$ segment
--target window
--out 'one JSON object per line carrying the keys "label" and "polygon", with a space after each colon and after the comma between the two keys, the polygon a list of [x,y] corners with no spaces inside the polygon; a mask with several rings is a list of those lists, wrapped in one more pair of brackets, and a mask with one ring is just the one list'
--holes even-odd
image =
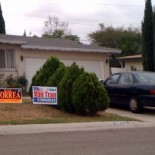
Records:
{"label": "window", "polygon": [[131,74],[122,74],[118,82],[118,84],[132,84],[133,82],[133,80]]}
{"label": "window", "polygon": [[120,74],[116,74],[112,76],[107,80],[106,84],[116,84]]}
{"label": "window", "polygon": [[14,50],[5,50],[7,49],[4,50],[0,49],[0,69],[14,69],[15,67],[15,61],[14,54]]}
{"label": "window", "polygon": [[138,77],[141,83],[142,82],[149,83],[147,82],[151,83],[154,83],[155,81],[155,73],[149,72],[141,72],[137,73]]}

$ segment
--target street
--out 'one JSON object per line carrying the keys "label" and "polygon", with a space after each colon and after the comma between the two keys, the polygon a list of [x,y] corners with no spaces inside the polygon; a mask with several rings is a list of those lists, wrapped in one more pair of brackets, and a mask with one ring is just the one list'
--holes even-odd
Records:
{"label": "street", "polygon": [[92,131],[82,131],[58,132],[30,134],[20,134],[0,135],[0,154],[3,155],[105,155],[155,155],[155,146],[154,148],[155,141],[155,127],[149,127],[147,128],[134,128],[126,129],[128,128],[122,129],[111,129]]}
{"label": "street", "polygon": [[155,146],[154,148],[155,141],[155,108],[147,109],[141,114],[135,114],[126,109],[113,108],[109,108],[106,112],[111,113],[118,115],[125,116],[141,120],[140,122],[135,121],[127,122],[102,122],[80,123],[70,123],[52,124],[48,124],[40,125],[42,124],[20,125],[0,126],[0,155],[50,155],[155,155]]}

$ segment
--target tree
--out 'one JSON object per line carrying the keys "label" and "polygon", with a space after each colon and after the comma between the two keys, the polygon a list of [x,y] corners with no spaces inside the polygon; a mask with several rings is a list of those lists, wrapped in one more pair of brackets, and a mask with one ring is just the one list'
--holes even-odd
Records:
{"label": "tree", "polygon": [[106,27],[102,24],[100,24],[100,29],[92,33],[88,34],[88,36],[92,42],[94,45],[94,43],[101,46],[113,48],[119,48],[123,51],[122,52],[119,56],[125,56],[139,53],[141,48],[141,34],[139,30],[138,29],[129,27],[128,29],[122,28],[124,27],[119,27],[115,28],[111,26]]}
{"label": "tree", "polygon": [[153,14],[151,0],[146,0],[145,4],[144,19],[142,23],[142,47],[143,63],[143,67],[145,71],[154,71],[154,64],[153,57],[154,59],[153,52]]}
{"label": "tree", "polygon": [[71,31],[68,27],[68,23],[66,22],[60,21],[60,19],[58,17],[54,16],[49,16],[47,21],[44,22],[44,32],[42,36],[44,38],[50,38],[48,39],[54,38],[67,39],[72,40],[78,42],[80,42],[80,40],[78,36],[77,35],[73,35],[72,36]]}
{"label": "tree", "polygon": [[64,32],[66,34],[67,34],[71,31],[68,29],[68,23],[66,22],[60,21],[60,19],[59,18],[55,16],[50,16],[49,14],[48,19],[48,20],[44,22],[44,34],[48,35],[52,35],[53,34],[55,30],[60,30]]}
{"label": "tree", "polygon": [[25,38],[27,36],[26,31],[25,29],[23,35]]}
{"label": "tree", "polygon": [[1,7],[1,3],[0,5],[0,34],[6,34],[5,27],[5,22],[3,17]]}
{"label": "tree", "polygon": [[154,64],[154,72],[155,70],[155,8],[154,6],[153,13],[153,50]]}
{"label": "tree", "polygon": [[67,39],[78,42],[79,44],[80,42],[80,37],[77,35],[67,34],[69,35],[65,35],[64,38],[65,39]]}

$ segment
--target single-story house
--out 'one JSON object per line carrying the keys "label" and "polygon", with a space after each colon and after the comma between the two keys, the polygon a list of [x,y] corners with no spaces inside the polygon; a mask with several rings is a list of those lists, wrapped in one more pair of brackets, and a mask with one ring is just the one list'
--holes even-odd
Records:
{"label": "single-story house", "polygon": [[140,54],[136,55],[121,57],[120,57],[116,59],[120,60],[120,62],[124,64],[124,68],[128,71],[137,71],[135,70],[140,71],[144,70],[143,69],[142,59],[142,55]]}
{"label": "single-story house", "polygon": [[57,39],[48,39],[36,37],[30,37],[10,35],[6,35],[0,34],[0,74],[4,73],[5,77],[11,74],[14,75],[21,75],[25,74],[30,86],[32,77],[36,72],[45,62],[49,57],[53,56],[58,58],[66,65],[71,65],[74,61],[81,67],[83,66],[86,71],[95,73],[99,79],[106,79],[109,75],[109,64],[108,60],[109,58],[109,54],[116,53],[120,53],[121,51],[116,49],[106,48],[94,45],[86,45],[69,40]]}

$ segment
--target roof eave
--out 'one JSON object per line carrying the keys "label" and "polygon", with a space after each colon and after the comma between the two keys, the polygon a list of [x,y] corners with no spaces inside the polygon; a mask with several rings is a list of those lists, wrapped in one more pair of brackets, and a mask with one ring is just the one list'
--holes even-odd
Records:
{"label": "roof eave", "polygon": [[15,44],[22,45],[28,43],[26,41],[12,40],[6,40],[0,39],[0,43],[7,44]]}
{"label": "roof eave", "polygon": [[27,45],[21,45],[22,48],[27,49],[31,49],[46,50],[53,50],[66,51],[70,52],[71,51],[86,52],[90,52],[103,53],[111,54],[114,53],[121,53],[121,51],[116,49],[111,50],[113,49],[91,49],[87,48],[89,49],[83,48],[75,48],[61,47],[57,47],[45,46],[41,46]]}

